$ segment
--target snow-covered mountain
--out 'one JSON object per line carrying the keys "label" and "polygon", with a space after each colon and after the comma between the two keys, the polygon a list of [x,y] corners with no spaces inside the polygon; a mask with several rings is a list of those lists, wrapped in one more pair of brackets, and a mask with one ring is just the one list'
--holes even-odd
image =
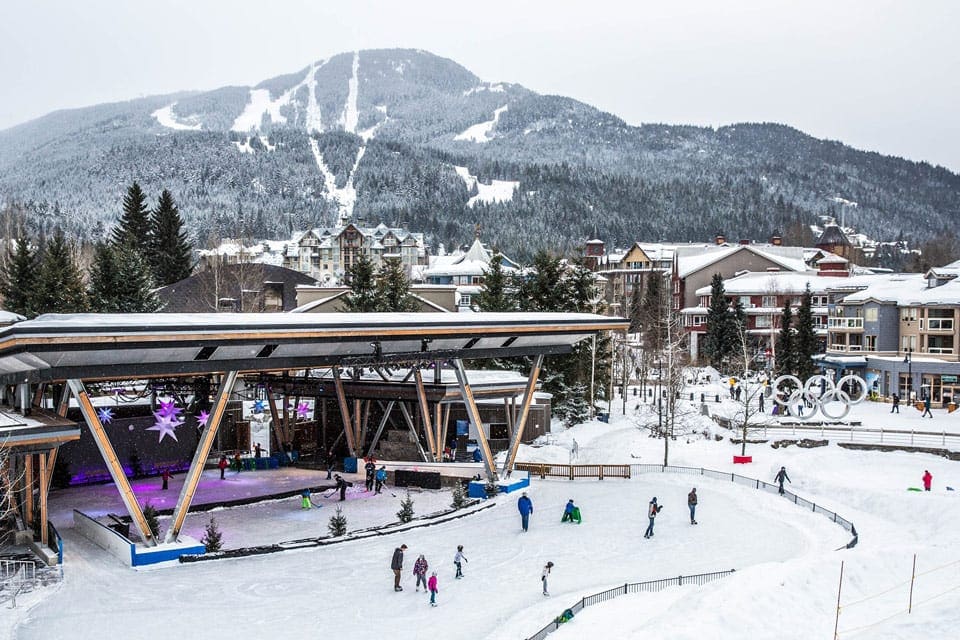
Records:
{"label": "snow-covered mountain", "polygon": [[115,219],[123,189],[136,179],[151,193],[170,188],[197,236],[286,236],[290,230],[352,217],[409,225],[450,246],[467,241],[476,222],[482,224],[488,237],[521,254],[543,246],[565,248],[597,235],[617,244],[640,239],[703,239],[721,231],[731,238],[762,237],[834,210],[848,200],[860,203],[846,220],[866,231],[922,233],[952,225],[960,206],[960,177],[943,169],[851,149],[839,143],[817,140],[785,126],[745,124],[717,129],[661,125],[629,126],[619,118],[569,98],[541,95],[514,84],[485,82],[454,62],[420,50],[370,50],[340,54],[252,86],[158,96],[54,113],[0,133],[0,205],[23,208],[37,230],[60,223],[79,235],[97,236]]}

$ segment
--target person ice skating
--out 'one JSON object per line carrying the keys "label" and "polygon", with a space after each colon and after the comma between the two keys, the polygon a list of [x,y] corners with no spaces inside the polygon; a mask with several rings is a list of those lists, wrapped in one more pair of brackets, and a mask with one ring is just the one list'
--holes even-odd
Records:
{"label": "person ice skating", "polygon": [[311,490],[308,488],[304,488],[301,493],[301,509],[310,509],[314,506],[311,501]]}
{"label": "person ice skating", "polygon": [[387,479],[387,472],[384,464],[380,469],[376,471],[375,478],[375,493],[380,494],[383,486]]}
{"label": "person ice skating", "polygon": [[374,487],[376,468],[375,463],[372,458],[368,458],[364,467],[366,473],[365,484],[366,491],[372,491]]}
{"label": "person ice skating", "polygon": [[426,575],[429,566],[423,554],[420,554],[415,562],[413,569],[413,573],[416,578],[416,591],[419,592],[421,583],[423,586],[425,591],[429,590]]}
{"label": "person ice skating", "polygon": [[554,565],[554,562],[547,562],[543,569],[541,577],[543,589],[543,596],[549,596],[548,587],[548,578]]}
{"label": "person ice skating", "polygon": [[521,515],[522,524],[522,528],[524,532],[528,531],[529,521],[529,517],[533,512],[533,503],[524,491],[518,502],[518,509]]}
{"label": "person ice skating", "polygon": [[339,492],[340,496],[338,501],[345,501],[345,496],[347,487],[352,484],[343,479],[339,474],[335,474],[336,488]]}
{"label": "person ice skating", "polygon": [[758,405],[759,411],[760,413],[764,413],[764,405],[765,403],[764,394],[762,390],[758,395]]}
{"label": "person ice skating", "polygon": [[930,417],[932,420],[933,416],[931,410],[931,397],[928,395],[923,399],[924,411],[920,417]]}
{"label": "person ice skating", "polygon": [[255,443],[254,454],[255,459],[260,459],[262,456],[262,449],[260,443]]}
{"label": "person ice skating", "polygon": [[427,583],[430,594],[430,605],[436,607],[436,596],[438,592],[438,583],[437,574],[434,570],[431,575]]}
{"label": "person ice skating", "polygon": [[892,396],[892,407],[890,413],[895,413],[899,414],[900,402],[900,398],[898,394],[894,393]]}
{"label": "person ice skating", "polygon": [[241,455],[239,451],[235,453],[234,460],[237,472],[238,474],[242,469],[242,464]]}
{"label": "person ice skating", "polygon": [[654,496],[648,506],[648,519],[649,523],[646,531],[644,537],[648,539],[654,536],[654,526],[656,517],[663,507],[657,504],[657,498]]}
{"label": "person ice skating", "polygon": [[162,482],[162,490],[168,490],[168,484],[171,474],[168,468],[164,468],[161,474]]}
{"label": "person ice skating", "polygon": [[574,499],[569,499],[565,507],[561,522],[571,521],[571,522],[581,523],[580,509],[574,503]]}
{"label": "person ice skating", "polygon": [[932,481],[932,475],[929,470],[925,470],[925,472],[922,478],[924,489],[926,491],[931,491]]}
{"label": "person ice skating", "polygon": [[218,465],[220,472],[220,479],[223,480],[225,479],[225,470],[229,464],[225,454],[221,456]]}
{"label": "person ice skating", "polygon": [[403,590],[400,584],[402,568],[403,567],[404,551],[408,548],[404,543],[401,546],[395,549],[391,563],[391,568],[394,573],[394,589],[396,593]]}
{"label": "person ice skating", "polygon": [[462,568],[462,562],[469,562],[463,553],[463,545],[458,545],[456,554],[454,559],[454,563],[456,567],[456,571],[455,578],[458,579],[463,577]]}
{"label": "person ice skating", "polygon": [[784,481],[792,483],[783,465],[776,475],[774,480],[778,483],[779,487],[779,494],[782,495],[784,494]]}
{"label": "person ice skating", "polygon": [[695,516],[696,507],[698,503],[698,499],[696,491],[694,487],[688,495],[688,506],[690,513],[690,525],[696,525],[697,523]]}
{"label": "person ice skating", "polygon": [[331,479],[335,460],[334,454],[333,450],[329,450],[326,455],[326,459],[327,473],[326,479]]}

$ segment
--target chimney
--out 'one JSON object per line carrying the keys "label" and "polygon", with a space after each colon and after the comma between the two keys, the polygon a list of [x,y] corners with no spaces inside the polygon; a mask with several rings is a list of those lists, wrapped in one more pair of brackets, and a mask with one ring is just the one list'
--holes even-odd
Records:
{"label": "chimney", "polygon": [[749,239],[742,239],[738,241],[740,245],[750,245],[752,241]]}
{"label": "chimney", "polygon": [[715,244],[717,245],[721,245],[726,243],[726,237],[722,234],[717,234],[715,238]]}
{"label": "chimney", "polygon": [[781,246],[782,244],[782,237],[779,235],[774,235],[772,236],[771,236],[769,241],[771,245],[776,246]]}

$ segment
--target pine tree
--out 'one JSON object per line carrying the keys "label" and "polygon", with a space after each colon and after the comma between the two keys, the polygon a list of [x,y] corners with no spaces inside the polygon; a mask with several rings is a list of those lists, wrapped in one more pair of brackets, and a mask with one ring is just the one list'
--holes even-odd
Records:
{"label": "pine tree", "polygon": [[454,509],[460,509],[467,506],[469,500],[467,491],[463,483],[457,478],[452,490],[452,498],[451,507]]}
{"label": "pine tree", "polygon": [[794,373],[794,366],[796,361],[793,330],[792,326],[793,322],[793,316],[789,298],[786,302],[781,315],[781,327],[775,345],[775,375],[790,375]]}
{"label": "pine tree", "polygon": [[220,551],[222,547],[222,534],[215,519],[211,518],[205,528],[205,533],[201,541],[205,546],[206,553],[210,553]]}
{"label": "pine tree", "polygon": [[160,304],[153,292],[153,286],[147,267],[135,251],[125,246],[115,247],[101,242],[96,248],[94,258],[90,271],[90,283],[88,294],[91,307],[102,313],[134,313],[153,312],[159,310]]}
{"label": "pine tree", "polygon": [[587,392],[585,385],[581,384],[577,384],[572,387],[567,395],[564,414],[564,425],[568,428],[584,423],[591,418],[590,406],[585,399]]}
{"label": "pine tree", "polygon": [[113,230],[112,239],[114,246],[127,246],[135,248],[144,256],[150,256],[150,216],[148,207],[146,203],[146,196],[136,181],[128,189],[123,201],[123,210],[117,225]]}
{"label": "pine tree", "polygon": [[408,491],[401,503],[401,508],[396,514],[401,523],[406,523],[412,521],[414,514],[414,503]]}
{"label": "pine tree", "polygon": [[148,503],[143,510],[143,515],[150,531],[155,540],[159,539],[160,531],[157,509]]}
{"label": "pine tree", "polygon": [[34,290],[38,273],[38,263],[36,254],[25,237],[18,237],[13,250],[9,251],[0,271],[0,295],[3,299],[3,308],[10,312],[19,314],[29,318],[36,315],[34,307]]}
{"label": "pine tree", "polygon": [[190,276],[192,269],[192,247],[182,229],[184,224],[170,191],[163,189],[156,208],[151,213],[150,247],[151,245],[150,258],[151,266],[157,286],[165,286],[177,282]]}
{"label": "pine tree", "polygon": [[376,294],[378,301],[378,311],[385,312],[415,312],[419,310],[419,304],[410,292],[410,282],[404,272],[402,263],[395,259],[384,259],[377,276],[376,287]]}
{"label": "pine tree", "polygon": [[561,262],[559,258],[545,251],[539,251],[534,258],[532,266],[532,273],[522,277],[518,290],[519,305],[521,311],[535,311],[554,312],[564,310],[569,300],[568,282],[563,273]]}
{"label": "pine tree", "polygon": [[640,318],[643,334],[643,340],[646,351],[656,354],[662,352],[665,342],[665,318],[667,314],[666,303],[663,293],[662,278],[655,272],[649,279],[643,297]]}
{"label": "pine tree", "polygon": [[[630,324],[628,331],[633,334],[640,333],[643,327],[644,296],[639,283],[635,283],[629,301],[628,317]],[[651,280],[656,280],[658,279],[655,275]]]}
{"label": "pine tree", "polygon": [[476,299],[476,306],[480,311],[489,312],[507,312],[516,310],[515,297],[510,293],[510,279],[504,272],[502,266],[502,255],[495,251],[485,272],[481,290]]}
{"label": "pine tree", "polygon": [[376,311],[379,306],[374,266],[371,260],[365,255],[361,255],[358,259],[347,271],[347,283],[351,291],[344,296],[345,310],[349,312],[359,312],[363,313]]}
{"label": "pine tree", "polygon": [[66,240],[61,229],[57,228],[54,237],[43,247],[35,290],[34,309],[37,313],[75,313],[87,311],[87,301],[81,276],[73,255],[73,248]]}
{"label": "pine tree", "polygon": [[808,283],[797,311],[796,324],[796,332],[794,338],[794,349],[796,360],[794,367],[797,375],[801,381],[805,381],[817,373],[817,368],[812,359],[819,351],[819,344],[814,323],[812,307],[812,294]]}
{"label": "pine tree", "polygon": [[565,278],[569,295],[561,310],[580,313],[593,312],[596,301],[596,274],[587,268],[581,259],[577,259],[571,265]]}
{"label": "pine tree", "polygon": [[711,282],[711,299],[706,318],[706,332],[703,339],[702,352],[714,368],[722,370],[724,362],[729,351],[729,339],[731,332],[729,305],[726,298],[722,277],[719,273],[715,273]]}
{"label": "pine tree", "polygon": [[347,517],[342,513],[342,508],[338,506],[333,516],[330,517],[328,524],[328,529],[331,535],[335,537],[344,536],[347,532]]}

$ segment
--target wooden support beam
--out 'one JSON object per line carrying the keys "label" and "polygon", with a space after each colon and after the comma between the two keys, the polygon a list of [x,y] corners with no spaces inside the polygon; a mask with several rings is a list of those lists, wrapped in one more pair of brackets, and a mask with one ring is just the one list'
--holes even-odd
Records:
{"label": "wooden support beam", "polygon": [[238,375],[238,371],[229,371],[224,375],[214,401],[213,410],[208,419],[208,423],[204,428],[194,456],[184,481],[165,539],[167,543],[176,541],[192,502],[205,464],[215,439]]}
{"label": "wooden support beam", "polygon": [[444,410],[442,426],[442,430],[441,441],[445,447],[447,441],[448,429],[451,409],[451,405],[449,404],[444,405]]}
{"label": "wooden support beam", "polygon": [[353,432],[358,454],[362,452],[363,442],[361,438],[362,405],[361,400],[354,398],[353,415]]}
{"label": "wooden support beam", "polygon": [[427,455],[423,448],[415,425],[405,403],[400,400],[399,404],[402,414],[412,434],[422,460],[424,462],[428,461]]}
{"label": "wooden support beam", "polygon": [[31,407],[42,408],[43,398],[47,387],[47,383],[39,383],[36,388],[34,394]]}
{"label": "wooden support beam", "polygon": [[269,385],[266,390],[267,392],[268,404],[271,415],[271,425],[274,436],[278,442],[279,451],[283,454],[287,456],[290,461],[292,461],[292,452],[288,452],[285,446],[284,434],[282,428],[274,394],[272,389]]}
{"label": "wooden support beam", "polygon": [[390,415],[397,401],[390,401],[385,408],[377,429],[374,435],[367,453],[367,457],[372,456],[384,429],[389,419]]}
{"label": "wooden support beam", "polygon": [[462,360],[458,358],[453,360],[454,368],[468,417],[476,430],[478,442],[481,448],[488,482],[496,482],[497,474],[487,436],[484,430],[481,418],[466,373]]}
{"label": "wooden support beam", "polygon": [[426,396],[425,388],[423,383],[422,374],[418,366],[414,370],[414,375],[419,403],[420,413],[426,435],[430,456],[428,461],[435,462],[436,449],[435,440],[432,425],[429,406]]}
{"label": "wooden support beam", "polygon": [[505,421],[507,426],[508,432],[508,438],[512,439],[513,433],[513,417],[511,411],[510,398],[503,397]]}
{"label": "wooden support beam", "polygon": [[47,454],[46,466],[48,473],[44,490],[49,493],[52,483],[52,477],[58,453],[58,446],[54,446]]}
{"label": "wooden support beam", "polygon": [[81,379],[71,379],[67,381],[78,403],[82,414],[112,478],[136,529],[146,546],[155,546],[157,542],[147,523],[140,505],[126,477],[122,466],[83,384]]}
{"label": "wooden support beam", "polygon": [[514,432],[510,448],[501,472],[508,477],[512,472],[515,460],[524,431],[530,408],[543,362],[543,355],[537,355],[530,371],[519,414],[515,421]]}
{"label": "wooden support beam", "polygon": [[[52,467],[47,466],[48,459],[46,455],[42,453],[38,455],[39,463],[39,505],[40,531],[41,543],[45,548],[49,542],[48,529],[48,501],[49,477],[52,476]],[[54,453],[57,450],[53,449]]]}
{"label": "wooden support beam", "polygon": [[34,509],[33,490],[34,477],[33,470],[33,462],[34,454],[29,453],[24,456],[24,484],[25,488],[24,497],[24,519],[26,524],[32,526]]}
{"label": "wooden support beam", "polygon": [[443,427],[442,420],[442,409],[441,405],[438,401],[434,406],[434,412],[433,423],[435,434],[435,439],[436,447],[435,456],[438,461],[443,461],[443,453],[444,443],[441,432]]}
{"label": "wooden support beam", "polygon": [[362,450],[363,443],[366,441],[366,434],[367,434],[372,402],[371,400],[366,400],[362,402],[364,406],[362,423],[358,441]]}
{"label": "wooden support beam", "polygon": [[338,402],[342,420],[344,431],[347,441],[348,450],[351,457],[356,457],[358,451],[352,431],[350,413],[344,390],[343,383],[340,374],[341,372],[339,366],[332,366],[332,375]]}
{"label": "wooden support beam", "polygon": [[61,417],[66,418],[69,407],[69,402],[71,391],[69,385],[65,384],[64,383],[57,409],[57,414]]}

